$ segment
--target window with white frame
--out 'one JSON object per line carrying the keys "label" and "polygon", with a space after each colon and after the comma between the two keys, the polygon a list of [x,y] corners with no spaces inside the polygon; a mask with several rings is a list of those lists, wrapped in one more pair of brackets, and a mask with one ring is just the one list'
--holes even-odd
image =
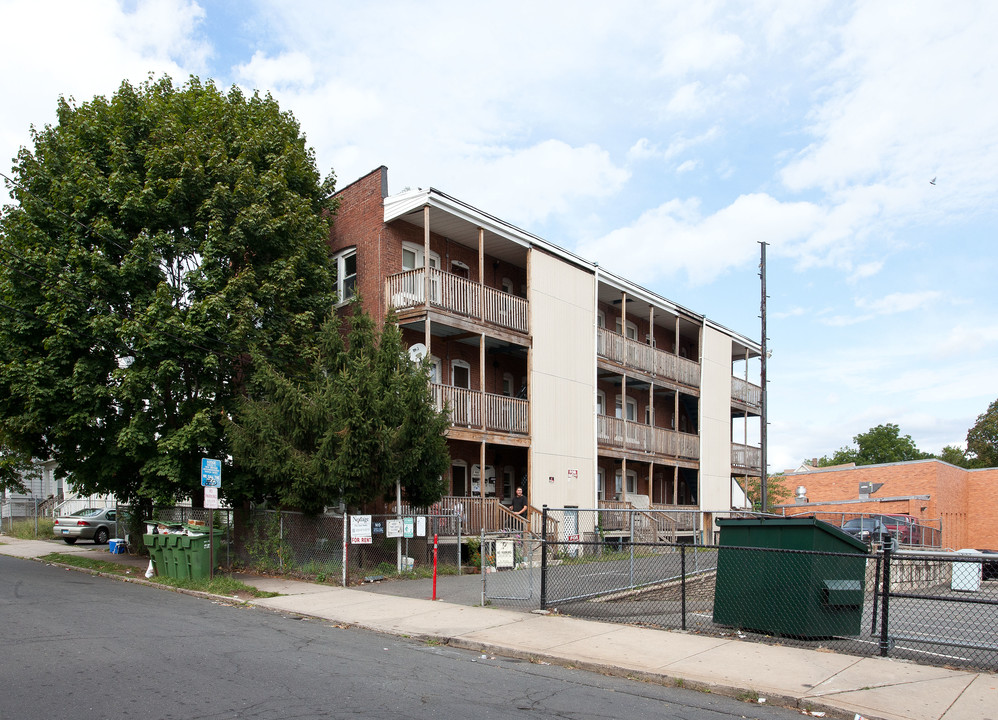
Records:
{"label": "window with white frame", "polygon": [[[630,321],[627,321],[626,328],[626,337],[633,340],[637,340],[638,333],[636,324]],[[615,327],[617,334],[624,334],[622,326],[621,319],[617,317]]]}
{"label": "window with white frame", "polygon": [[514,395],[514,381],[513,376],[510,372],[503,373],[502,384],[502,396],[511,397]]}
{"label": "window with white frame", "polygon": [[623,416],[622,409],[622,395],[616,395],[616,417],[619,419],[625,419],[632,422],[637,420],[637,402],[635,398],[628,396],[626,402],[626,417]]}
{"label": "window with white frame", "polygon": [[601,390],[597,390],[596,397],[596,407],[598,415],[606,415],[606,401],[605,392]]}
{"label": "window with white frame", "polygon": [[350,248],[335,255],[334,259],[336,271],[336,294],[338,303],[343,303],[352,299],[356,294],[357,267],[356,248]]}
{"label": "window with white frame", "polygon": [[466,389],[470,389],[470,364],[462,360],[452,360],[451,386]]}
{"label": "window with white frame", "polygon": [[597,500],[605,500],[605,489],[604,485],[605,481],[605,470],[600,466],[597,470]]}

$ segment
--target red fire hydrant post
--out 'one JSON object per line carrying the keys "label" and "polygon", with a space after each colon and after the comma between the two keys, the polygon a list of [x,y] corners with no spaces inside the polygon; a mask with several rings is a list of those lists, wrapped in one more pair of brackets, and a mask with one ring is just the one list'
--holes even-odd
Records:
{"label": "red fire hydrant post", "polygon": [[432,600],[436,600],[437,570],[438,548],[438,535],[434,534],[433,559],[433,581],[432,585],[433,589]]}

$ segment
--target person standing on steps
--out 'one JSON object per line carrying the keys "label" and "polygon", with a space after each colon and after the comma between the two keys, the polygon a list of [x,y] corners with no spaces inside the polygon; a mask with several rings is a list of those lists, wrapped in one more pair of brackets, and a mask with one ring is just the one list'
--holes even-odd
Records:
{"label": "person standing on steps", "polygon": [[526,528],[527,512],[527,502],[524,496],[522,487],[517,487],[512,502],[512,513],[520,518],[520,526],[518,529],[522,530]]}

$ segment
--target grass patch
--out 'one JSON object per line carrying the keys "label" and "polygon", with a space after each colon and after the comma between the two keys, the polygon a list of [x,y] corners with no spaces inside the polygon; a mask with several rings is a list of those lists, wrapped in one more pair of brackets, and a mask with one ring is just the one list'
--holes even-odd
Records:
{"label": "grass patch", "polygon": [[40,538],[49,538],[54,537],[53,528],[53,520],[39,517],[37,521],[37,533],[35,519],[21,520],[13,522],[12,525],[6,532],[10,536],[26,540],[32,540]]}
{"label": "grass patch", "polygon": [[[180,579],[158,576],[149,579],[150,582],[167,586],[204,592],[218,595],[233,596],[248,594],[255,598],[265,598],[277,596],[279,593],[261,591],[254,587],[233,579],[230,575],[218,574],[210,579]],[[133,567],[125,566],[112,562],[83,557],[71,554],[51,553],[41,558],[42,560],[125,577],[136,577],[142,575],[141,571]]]}

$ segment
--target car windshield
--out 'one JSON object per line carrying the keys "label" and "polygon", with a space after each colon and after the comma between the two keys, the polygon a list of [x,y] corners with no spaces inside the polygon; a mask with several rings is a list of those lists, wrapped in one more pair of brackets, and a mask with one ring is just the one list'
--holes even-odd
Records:
{"label": "car windshield", "polygon": [[88,517],[96,515],[102,511],[98,508],[85,508],[72,513],[72,516]]}
{"label": "car windshield", "polygon": [[867,519],[854,519],[847,522],[843,527],[854,528],[860,528],[864,529],[876,527],[876,521],[871,519]]}

